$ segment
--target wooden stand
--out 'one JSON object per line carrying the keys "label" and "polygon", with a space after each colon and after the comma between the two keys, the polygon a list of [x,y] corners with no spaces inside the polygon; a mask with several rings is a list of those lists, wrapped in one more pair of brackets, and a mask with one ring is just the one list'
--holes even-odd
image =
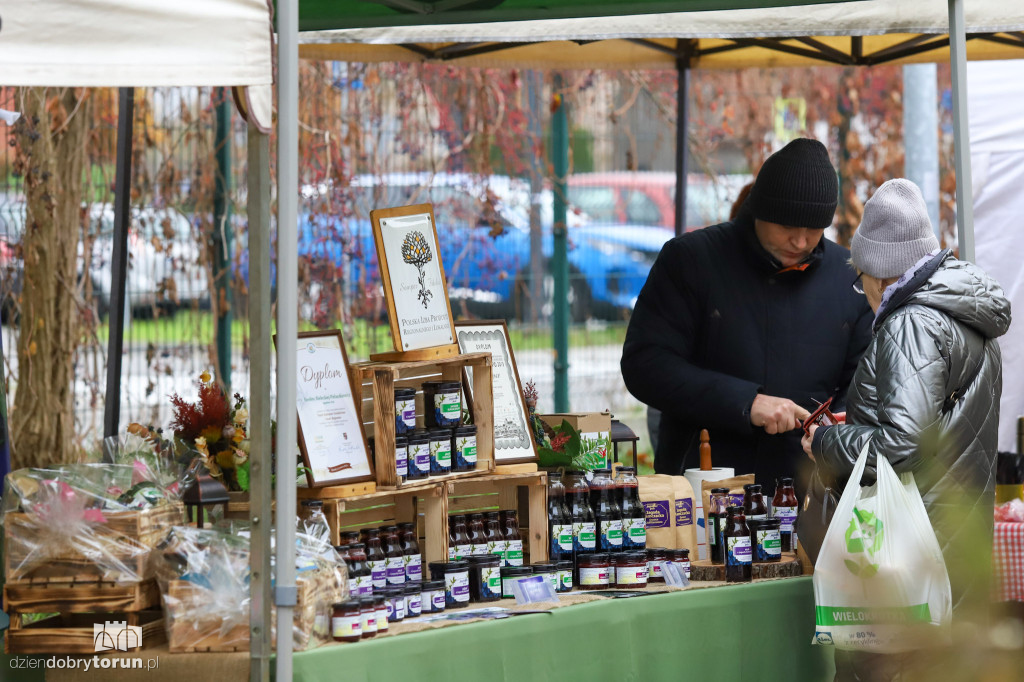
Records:
{"label": "wooden stand", "polygon": [[[521,533],[524,543],[524,564],[548,560],[549,539],[547,518],[547,472],[535,472],[515,475],[499,475],[483,476],[471,479],[447,482],[446,516],[450,513],[466,514],[498,510],[517,510]],[[445,545],[447,553],[447,534],[445,534]]]}
{"label": "wooden stand", "polygon": [[[27,625],[22,624],[22,614],[13,612],[10,616],[10,627],[5,636],[5,654],[94,654],[96,650],[93,625],[97,623],[115,622],[142,627],[141,646],[129,646],[126,651],[139,651],[164,642],[166,638],[164,620],[160,610],[138,612],[92,613],[61,613]],[[134,643],[134,637],[128,643]]]}
{"label": "wooden stand", "polygon": [[407,351],[389,351],[370,355],[371,362],[378,362],[393,363],[402,362],[433,361],[451,358],[459,355],[460,350],[458,344],[445,345]]}
{"label": "wooden stand", "polygon": [[[795,577],[803,575],[803,567],[794,553],[788,552],[782,555],[781,561],[769,563],[752,563],[752,575],[754,579],[759,579],[789,577]],[[691,562],[691,581],[725,581],[725,566],[712,564],[708,559]]]}
{"label": "wooden stand", "polygon": [[477,462],[475,471],[454,473],[441,476],[432,476],[425,481],[431,483],[489,473],[493,470],[494,447],[491,357],[489,353],[455,355],[449,359],[394,363],[372,362],[352,365],[353,383],[362,387],[362,408],[364,428],[374,439],[374,458],[378,490],[398,490],[420,485],[419,481],[402,482],[398,479],[395,458],[395,413],[394,388],[401,387],[417,389],[418,426],[423,426],[424,407],[421,389],[423,382],[434,380],[461,381],[463,368],[473,368],[473,422],[477,429]]}

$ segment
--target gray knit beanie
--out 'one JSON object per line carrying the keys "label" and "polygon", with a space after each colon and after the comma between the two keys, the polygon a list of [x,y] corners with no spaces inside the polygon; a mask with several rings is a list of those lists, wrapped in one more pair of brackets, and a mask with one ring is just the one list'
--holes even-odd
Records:
{"label": "gray knit beanie", "polygon": [[865,205],[861,223],[853,237],[851,245],[852,260],[857,269],[877,279],[886,279],[899,277],[926,255],[939,248],[920,189],[910,180],[899,178],[883,183]]}

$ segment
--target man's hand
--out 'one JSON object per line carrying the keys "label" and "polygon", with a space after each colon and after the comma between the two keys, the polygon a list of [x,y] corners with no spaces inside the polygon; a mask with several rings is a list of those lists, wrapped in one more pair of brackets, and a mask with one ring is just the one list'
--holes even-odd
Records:
{"label": "man's hand", "polygon": [[813,424],[809,428],[807,433],[802,437],[801,444],[804,451],[812,461],[816,461],[812,451],[812,446],[814,434],[819,427],[817,424]]}
{"label": "man's hand", "polygon": [[800,427],[803,420],[810,416],[810,412],[788,399],[761,394],[757,394],[751,406],[750,422],[755,426],[763,427],[768,434],[781,434]]}

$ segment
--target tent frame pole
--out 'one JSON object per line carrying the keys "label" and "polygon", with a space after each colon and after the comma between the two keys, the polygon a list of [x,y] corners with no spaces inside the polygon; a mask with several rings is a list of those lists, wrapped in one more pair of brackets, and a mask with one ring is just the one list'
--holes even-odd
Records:
{"label": "tent frame pole", "polygon": [[691,57],[693,50],[694,40],[677,40],[677,106],[675,160],[676,186],[675,197],[675,216],[674,227],[676,236],[682,235],[686,228],[686,212],[687,184],[689,168],[688,145],[689,103]]}
{"label": "tent frame pole", "polygon": [[555,72],[553,76],[552,95],[551,149],[553,173],[553,255],[552,259],[553,293],[554,396],[555,413],[569,412],[569,397],[568,374],[569,367],[568,346],[569,317],[571,312],[569,300],[569,272],[567,256],[567,188],[569,168],[569,136],[564,81],[561,72]]}
{"label": "tent frame pole", "polygon": [[967,94],[966,42],[963,0],[948,0],[949,14],[950,57],[952,82],[953,118],[956,184],[957,230],[960,259],[974,262],[975,250],[972,182]]}

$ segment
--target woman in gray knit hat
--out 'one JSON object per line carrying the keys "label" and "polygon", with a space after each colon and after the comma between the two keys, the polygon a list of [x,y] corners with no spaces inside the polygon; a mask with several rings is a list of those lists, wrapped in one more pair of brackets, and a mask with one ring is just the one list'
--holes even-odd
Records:
{"label": "woman in gray knit hat", "polygon": [[[939,250],[919,187],[906,179],[885,182],[865,205],[862,222],[851,243],[852,261],[859,274],[853,288],[864,293],[874,313],[873,338],[854,375],[848,394],[846,424],[811,429],[802,446],[816,463],[820,474],[842,489],[862,448],[868,443],[871,457],[862,485],[874,483],[876,455],[885,456],[898,474],[912,470],[943,552],[952,587],[954,624],[982,618],[989,601],[989,565],[992,549],[995,463],[1001,387],[1001,355],[997,338],[1006,332],[1011,320],[1010,305],[998,283],[976,265],[956,259],[949,250]],[[837,680],[892,679],[933,657],[836,652]]]}

